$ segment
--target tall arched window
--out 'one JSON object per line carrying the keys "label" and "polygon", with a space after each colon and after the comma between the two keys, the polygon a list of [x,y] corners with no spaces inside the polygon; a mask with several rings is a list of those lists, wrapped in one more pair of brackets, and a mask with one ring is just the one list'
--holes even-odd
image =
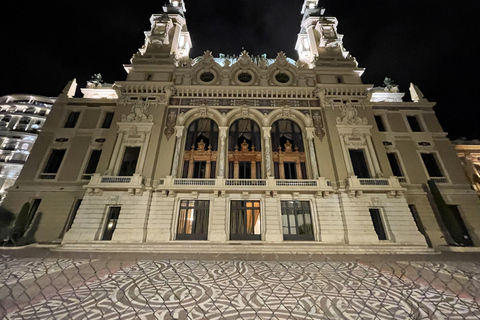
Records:
{"label": "tall arched window", "polygon": [[261,146],[261,135],[259,126],[254,121],[247,119],[236,120],[230,127],[229,132],[229,145],[228,149],[229,171],[229,178],[233,179],[254,179],[261,178],[261,163],[262,159]]}
{"label": "tall arched window", "polygon": [[217,151],[218,145],[218,126],[213,120],[207,119],[199,119],[192,123],[188,128],[186,136],[184,157],[183,178],[214,178],[216,170]]}
{"label": "tall arched window", "polygon": [[301,128],[296,123],[290,120],[279,120],[273,124],[271,132],[272,146],[272,154],[274,165],[274,173],[276,179],[307,179],[306,160]]}

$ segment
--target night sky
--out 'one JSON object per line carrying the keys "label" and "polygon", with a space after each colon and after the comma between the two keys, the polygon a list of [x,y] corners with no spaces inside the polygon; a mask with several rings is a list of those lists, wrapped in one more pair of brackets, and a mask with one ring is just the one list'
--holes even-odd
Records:
{"label": "night sky", "polygon": [[[477,100],[480,44],[479,0],[446,1],[420,0],[361,1],[341,0],[321,0],[328,16],[336,16],[339,21],[339,32],[344,35],[344,45],[366,71],[363,77],[364,83],[380,86],[386,76],[391,77],[407,95],[410,81],[418,85],[428,100],[437,102],[435,109],[442,125],[451,137],[480,138],[480,104]],[[126,74],[123,67],[144,41],[143,31],[149,30],[151,13],[160,12],[164,1],[62,1],[54,0],[47,2],[8,1],[8,6],[4,4],[0,21],[1,59],[0,96],[13,93],[30,93],[56,97],[70,79],[77,78],[81,88],[94,73],[102,73],[104,80],[111,83],[125,79]],[[296,61],[295,40],[300,27],[302,0],[245,0],[231,1],[209,0],[186,0],[186,17],[193,44],[191,57],[199,56],[207,49],[214,53],[239,54],[243,48],[255,55],[266,53],[270,57],[275,57],[277,52],[283,51]]]}

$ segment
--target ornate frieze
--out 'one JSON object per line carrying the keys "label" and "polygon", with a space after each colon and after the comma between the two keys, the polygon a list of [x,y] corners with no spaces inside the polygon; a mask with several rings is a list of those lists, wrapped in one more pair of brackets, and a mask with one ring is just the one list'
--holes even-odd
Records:
{"label": "ornate frieze", "polygon": [[194,106],[199,105],[206,104],[210,106],[233,106],[231,107],[247,105],[254,107],[282,107],[286,105],[290,107],[320,107],[320,104],[318,100],[296,100],[286,99],[282,100],[274,99],[213,99],[191,98],[172,98],[169,105],[180,106]]}

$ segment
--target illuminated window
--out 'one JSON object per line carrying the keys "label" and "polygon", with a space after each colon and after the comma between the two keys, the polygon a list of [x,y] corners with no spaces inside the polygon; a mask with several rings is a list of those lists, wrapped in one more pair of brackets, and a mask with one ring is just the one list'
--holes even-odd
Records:
{"label": "illuminated window", "polygon": [[110,207],[102,238],[102,240],[112,240],[112,237],[117,225],[119,217],[119,215],[121,207]]}
{"label": "illuminated window", "polygon": [[209,213],[209,201],[191,200],[181,200],[180,209],[178,220],[177,233],[176,240],[207,240],[208,235]]}
{"label": "illuminated window", "polygon": [[231,204],[230,227],[230,240],[261,240],[260,215],[260,201],[232,201]]}

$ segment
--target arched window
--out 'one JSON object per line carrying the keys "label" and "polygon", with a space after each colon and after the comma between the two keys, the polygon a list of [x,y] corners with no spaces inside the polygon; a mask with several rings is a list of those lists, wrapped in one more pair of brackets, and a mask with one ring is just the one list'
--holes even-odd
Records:
{"label": "arched window", "polygon": [[207,119],[199,119],[192,123],[188,128],[186,136],[184,157],[183,178],[215,178],[218,143],[218,126],[213,120]]}
{"label": "arched window", "polygon": [[274,165],[274,173],[276,179],[307,179],[306,162],[306,156],[304,151],[304,147],[301,128],[296,123],[290,120],[279,120],[273,124],[271,132],[272,146],[272,153]]}
{"label": "arched window", "polygon": [[230,127],[229,132],[228,160],[229,158],[229,178],[234,179],[254,179],[261,178],[261,164],[262,160],[261,145],[261,135],[259,126],[254,121],[247,119],[236,120]]}

